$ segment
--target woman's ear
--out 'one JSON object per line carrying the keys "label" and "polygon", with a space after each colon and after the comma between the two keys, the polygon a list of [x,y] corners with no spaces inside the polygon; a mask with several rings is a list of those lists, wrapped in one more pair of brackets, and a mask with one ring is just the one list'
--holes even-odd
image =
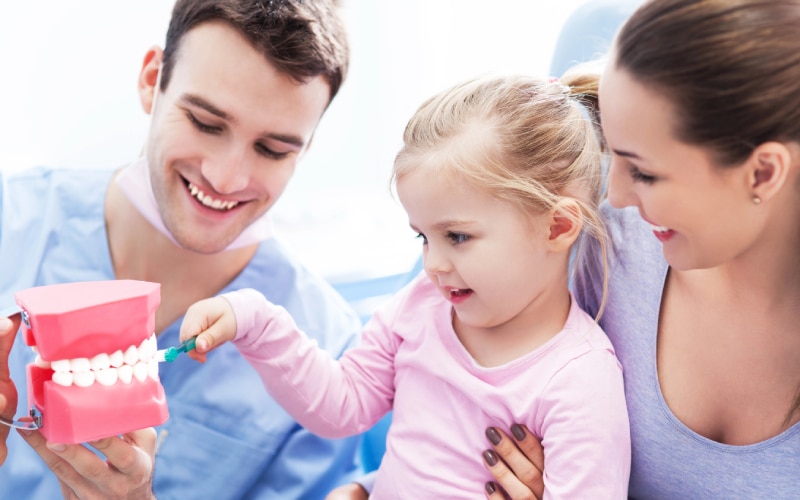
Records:
{"label": "woman's ear", "polygon": [[144,58],[138,80],[138,88],[142,109],[148,114],[152,113],[157,93],[159,92],[160,70],[163,53],[160,47],[154,46],[147,51]]}
{"label": "woman's ear", "polygon": [[553,252],[569,251],[571,247],[578,237],[583,227],[582,210],[579,203],[575,199],[569,198],[563,198],[550,211],[548,244]]}
{"label": "woman's ear", "polygon": [[785,183],[790,172],[792,164],[792,155],[790,149],[784,144],[773,140],[762,144],[755,148],[747,162],[748,174],[748,187],[754,200],[767,201],[777,194]]}

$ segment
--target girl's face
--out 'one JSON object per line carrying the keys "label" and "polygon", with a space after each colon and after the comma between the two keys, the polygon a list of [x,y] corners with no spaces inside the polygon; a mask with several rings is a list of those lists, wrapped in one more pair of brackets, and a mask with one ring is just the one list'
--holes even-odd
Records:
{"label": "girl's face", "polygon": [[748,250],[757,240],[761,226],[753,209],[752,194],[744,168],[716,168],[706,149],[677,140],[673,132],[676,119],[672,104],[665,97],[634,80],[628,72],[609,64],[601,78],[600,93],[603,132],[612,154],[609,172],[608,198],[616,208],[635,207],[643,219],[652,225],[654,236],[662,242],[664,254],[670,265],[677,269],[694,269],[714,267],[735,258]]}
{"label": "girl's face", "polygon": [[397,179],[397,195],[408,215],[411,228],[418,233],[423,245],[424,268],[429,278],[452,305],[459,322],[471,328],[497,330],[523,324],[555,294],[567,295],[567,252],[556,253],[550,249],[547,216],[532,217],[515,205],[495,198],[463,181],[449,179],[436,172],[436,168],[424,164]]}

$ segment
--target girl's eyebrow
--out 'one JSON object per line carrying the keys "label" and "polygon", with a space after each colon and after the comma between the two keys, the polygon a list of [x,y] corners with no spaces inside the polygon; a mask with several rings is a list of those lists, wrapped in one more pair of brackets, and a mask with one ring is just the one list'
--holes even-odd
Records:
{"label": "girl's eyebrow", "polygon": [[463,229],[468,227],[474,222],[469,220],[461,220],[453,219],[451,220],[445,220],[437,223],[433,226],[438,230]]}

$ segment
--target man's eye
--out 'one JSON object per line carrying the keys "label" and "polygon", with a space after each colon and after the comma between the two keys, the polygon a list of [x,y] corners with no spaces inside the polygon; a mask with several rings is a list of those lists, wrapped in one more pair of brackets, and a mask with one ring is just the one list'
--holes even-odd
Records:
{"label": "man's eye", "polygon": [[455,245],[460,244],[466,241],[470,238],[468,235],[460,233],[448,232],[447,236]]}
{"label": "man's eye", "polygon": [[258,153],[263,156],[274,159],[281,159],[286,157],[290,152],[277,152],[260,143],[256,143],[255,148]]}
{"label": "man's eye", "polygon": [[219,134],[222,130],[220,127],[209,125],[202,122],[195,117],[191,112],[187,112],[187,115],[192,124],[200,131],[204,133],[213,134]]}

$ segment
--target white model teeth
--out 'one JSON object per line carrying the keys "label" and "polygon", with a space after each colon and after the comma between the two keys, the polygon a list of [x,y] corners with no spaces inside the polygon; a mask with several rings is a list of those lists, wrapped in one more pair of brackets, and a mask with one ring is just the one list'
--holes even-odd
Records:
{"label": "white model teeth", "polygon": [[111,354],[101,353],[91,358],[84,358],[64,359],[48,362],[43,360],[38,353],[34,362],[37,367],[54,370],[52,381],[58,385],[67,386],[89,387],[96,382],[104,386],[112,386],[118,382],[129,384],[135,379],[143,383],[148,377],[158,381],[158,362],[155,358],[157,351],[157,342],[155,333],[138,346],[132,345],[124,351],[118,350]]}
{"label": "white model teeth", "polygon": [[215,199],[205,193],[192,183],[189,183],[189,189],[191,194],[203,205],[216,210],[227,211],[237,206],[240,203],[236,201],[226,201]]}
{"label": "white model teeth", "polygon": [[666,232],[670,230],[668,227],[662,226],[658,226],[650,224],[653,231],[660,232]]}
{"label": "white model teeth", "polygon": [[90,359],[90,366],[91,370],[97,372],[110,367],[110,359],[109,355],[105,353],[102,353],[97,355]]}

